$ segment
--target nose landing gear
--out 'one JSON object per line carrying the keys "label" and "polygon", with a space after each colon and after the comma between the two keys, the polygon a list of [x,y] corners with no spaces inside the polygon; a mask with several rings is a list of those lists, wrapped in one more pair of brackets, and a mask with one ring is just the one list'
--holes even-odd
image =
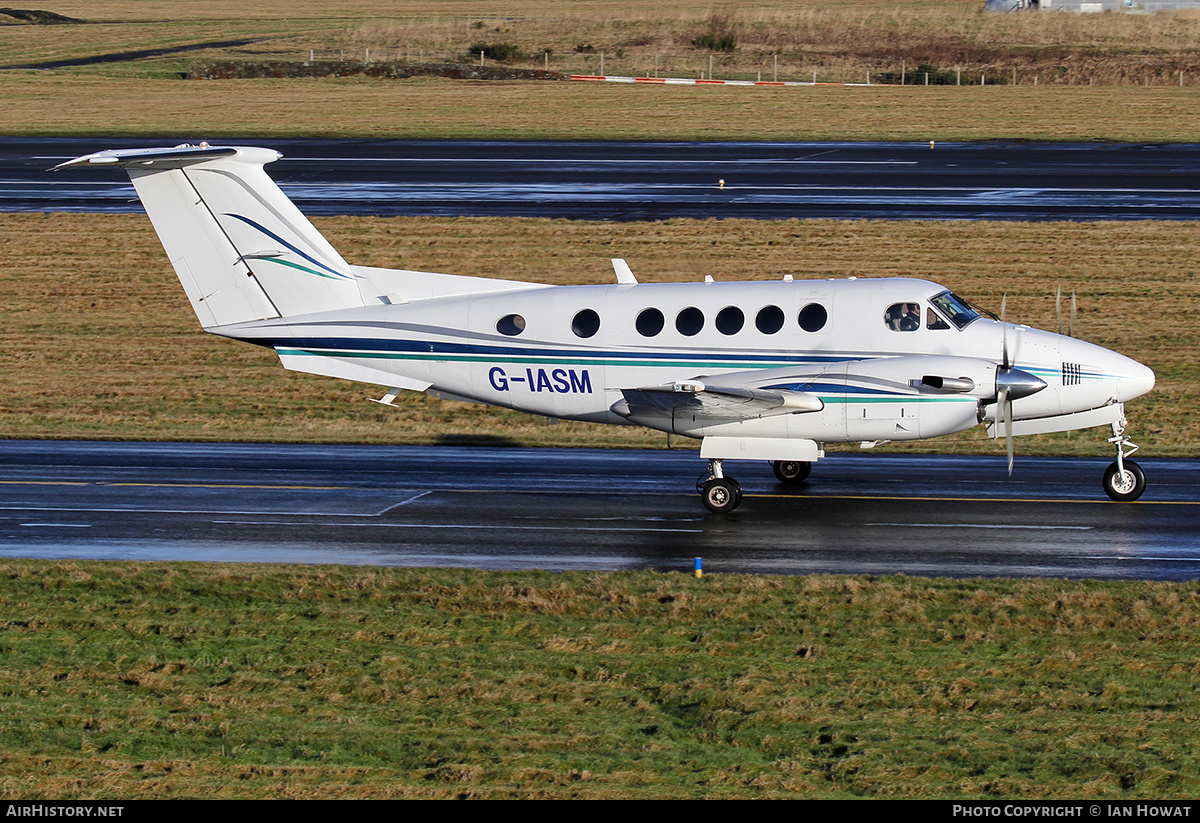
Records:
{"label": "nose landing gear", "polygon": [[1119,421],[1112,423],[1113,436],[1106,441],[1114,445],[1116,450],[1116,461],[1106,469],[1103,479],[1103,486],[1106,493],[1111,499],[1121,502],[1131,502],[1141,497],[1146,487],[1145,473],[1137,463],[1127,459],[1139,449],[1124,433],[1128,421],[1123,417]]}

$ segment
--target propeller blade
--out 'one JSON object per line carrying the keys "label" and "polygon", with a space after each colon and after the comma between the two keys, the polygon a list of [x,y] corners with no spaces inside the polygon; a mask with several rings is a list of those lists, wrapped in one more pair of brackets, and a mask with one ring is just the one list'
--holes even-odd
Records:
{"label": "propeller blade", "polygon": [[1072,289],[1070,321],[1068,328],[1068,336],[1074,337],[1074,333],[1073,331],[1076,318],[1077,303],[1076,300],[1076,293]]}
{"label": "propeller blade", "polygon": [[1006,389],[1001,391],[998,401],[1001,404],[1003,411],[1006,445],[1006,450],[1008,461],[1008,476],[1011,477],[1013,471],[1014,463],[1013,420],[1012,401],[1009,396],[1010,392]]}
{"label": "propeller blade", "polygon": [[1003,369],[1008,370],[1010,367],[1007,342],[1007,325],[1005,322],[1007,295],[1003,294],[1000,315],[1000,321],[1002,325],[1002,359],[1001,364]]}
{"label": "propeller blade", "polygon": [[1061,284],[1059,284],[1056,291],[1056,315],[1058,323],[1058,334],[1063,335],[1062,299],[1062,293]]}
{"label": "propeller blade", "polygon": [[1009,477],[1012,473],[1014,462],[1013,421],[1013,402],[1017,399],[1030,396],[1045,388],[1047,384],[1035,375],[1017,368],[998,368],[996,375],[996,409],[994,418],[997,432],[1002,420],[1004,428]]}

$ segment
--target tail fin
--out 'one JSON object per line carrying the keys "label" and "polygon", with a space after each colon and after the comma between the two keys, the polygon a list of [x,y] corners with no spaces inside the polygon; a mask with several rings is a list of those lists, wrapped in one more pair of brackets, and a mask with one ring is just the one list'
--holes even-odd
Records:
{"label": "tail fin", "polygon": [[296,315],[364,305],[357,278],[343,259],[269,177],[262,166],[282,156],[274,150],[246,147],[181,146],[170,149],[139,149],[106,151],[84,156],[60,165],[120,165],[127,171],[203,327],[208,328],[246,321]]}

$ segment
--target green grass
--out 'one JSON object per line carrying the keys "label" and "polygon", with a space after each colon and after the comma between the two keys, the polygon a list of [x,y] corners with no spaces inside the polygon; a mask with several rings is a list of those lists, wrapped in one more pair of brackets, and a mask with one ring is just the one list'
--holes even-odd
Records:
{"label": "green grass", "polygon": [[1200,700],[1194,689],[1200,648],[1200,593],[1195,584],[822,577],[769,578],[716,575],[498,573],[465,571],[7,561],[0,565],[0,792],[5,798],[268,797],[711,797],[1169,798],[1190,796],[1200,775],[1189,743]]}

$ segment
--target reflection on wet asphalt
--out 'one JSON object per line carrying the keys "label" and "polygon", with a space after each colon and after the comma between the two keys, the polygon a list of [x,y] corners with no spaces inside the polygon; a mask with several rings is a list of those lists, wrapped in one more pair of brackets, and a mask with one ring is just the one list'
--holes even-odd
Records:
{"label": "reflection on wet asphalt", "polygon": [[[307,214],[536,216],[576,219],[653,220],[680,217],[1065,220],[1200,219],[1200,145],[991,143],[877,143],[655,143],[551,141],[402,141],[277,139],[223,141],[209,137],[212,143],[257,144],[278,149],[286,156],[269,168],[272,175]],[[102,149],[198,141],[190,135],[159,140],[96,138],[0,138],[0,211],[140,211],[132,188],[120,170],[70,169],[51,174],[45,170],[61,161]]]}
{"label": "reflection on wet asphalt", "polygon": [[766,463],[730,461],[725,469],[741,481],[747,498],[736,512],[722,517],[705,512],[693,487],[704,463],[694,451],[620,451],[556,449],[0,441],[0,556],[115,559],[314,563],[564,570],[658,569],[688,572],[699,555],[709,573],[826,573],[1182,579],[1200,578],[1200,460],[1141,460],[1151,483],[1143,500],[1132,504],[1112,504],[1099,488],[1105,459],[1021,458],[1011,480],[1003,458],[837,453],[817,464],[807,485],[787,488],[777,483]]}

